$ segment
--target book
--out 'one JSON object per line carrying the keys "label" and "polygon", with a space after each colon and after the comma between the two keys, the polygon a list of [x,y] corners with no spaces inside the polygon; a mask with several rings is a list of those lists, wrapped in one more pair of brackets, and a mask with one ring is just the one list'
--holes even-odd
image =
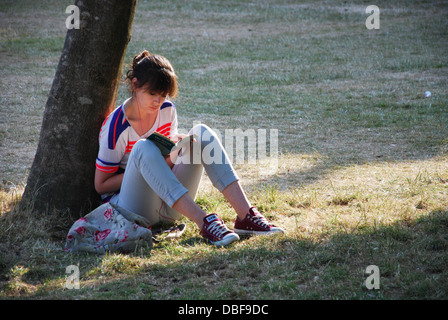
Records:
{"label": "book", "polygon": [[157,132],[153,132],[147,139],[153,141],[160,150],[163,156],[166,156],[171,153],[183,147],[188,144],[193,140],[199,136],[195,135],[191,135],[187,136],[180,140],[176,143],[165,136]]}

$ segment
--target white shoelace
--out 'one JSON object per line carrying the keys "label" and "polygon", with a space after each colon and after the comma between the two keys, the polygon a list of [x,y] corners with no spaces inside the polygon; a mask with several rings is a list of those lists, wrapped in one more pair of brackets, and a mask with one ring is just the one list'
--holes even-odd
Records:
{"label": "white shoelace", "polygon": [[227,227],[222,223],[219,221],[213,221],[208,227],[208,231],[213,234],[219,237],[221,237],[224,232],[228,231]]}
{"label": "white shoelace", "polygon": [[250,219],[256,224],[263,227],[268,228],[270,227],[270,225],[268,221],[263,215],[259,214],[258,215],[252,216]]}

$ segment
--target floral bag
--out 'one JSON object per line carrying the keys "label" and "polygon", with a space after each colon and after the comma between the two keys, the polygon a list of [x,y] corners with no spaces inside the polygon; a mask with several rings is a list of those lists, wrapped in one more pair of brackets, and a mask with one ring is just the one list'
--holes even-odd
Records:
{"label": "floral bag", "polygon": [[67,236],[65,248],[66,252],[89,252],[102,254],[108,252],[132,252],[139,246],[146,246],[152,249],[152,234],[149,222],[144,218],[120,207],[118,207],[106,202],[75,222],[70,229]]}

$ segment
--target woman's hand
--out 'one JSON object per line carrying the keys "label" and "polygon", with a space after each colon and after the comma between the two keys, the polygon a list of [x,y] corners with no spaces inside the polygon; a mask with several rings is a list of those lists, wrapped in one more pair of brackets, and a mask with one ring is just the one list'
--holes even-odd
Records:
{"label": "woman's hand", "polygon": [[186,134],[178,134],[174,136],[173,136],[171,140],[176,143],[183,139],[184,138],[189,136]]}

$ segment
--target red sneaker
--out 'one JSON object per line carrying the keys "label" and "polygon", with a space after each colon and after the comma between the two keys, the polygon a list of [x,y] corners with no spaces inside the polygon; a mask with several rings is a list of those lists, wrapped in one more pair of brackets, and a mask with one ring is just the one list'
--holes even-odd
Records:
{"label": "red sneaker", "polygon": [[283,229],[272,224],[260,213],[258,211],[255,207],[251,207],[249,212],[243,220],[238,217],[235,222],[234,231],[239,235],[252,235],[256,234],[257,235],[277,233],[284,233]]}
{"label": "red sneaker", "polygon": [[202,236],[208,240],[213,244],[217,246],[225,246],[235,241],[239,240],[239,236],[235,233],[228,229],[226,225],[219,218],[216,214],[208,214],[204,219],[204,224],[201,232]]}

